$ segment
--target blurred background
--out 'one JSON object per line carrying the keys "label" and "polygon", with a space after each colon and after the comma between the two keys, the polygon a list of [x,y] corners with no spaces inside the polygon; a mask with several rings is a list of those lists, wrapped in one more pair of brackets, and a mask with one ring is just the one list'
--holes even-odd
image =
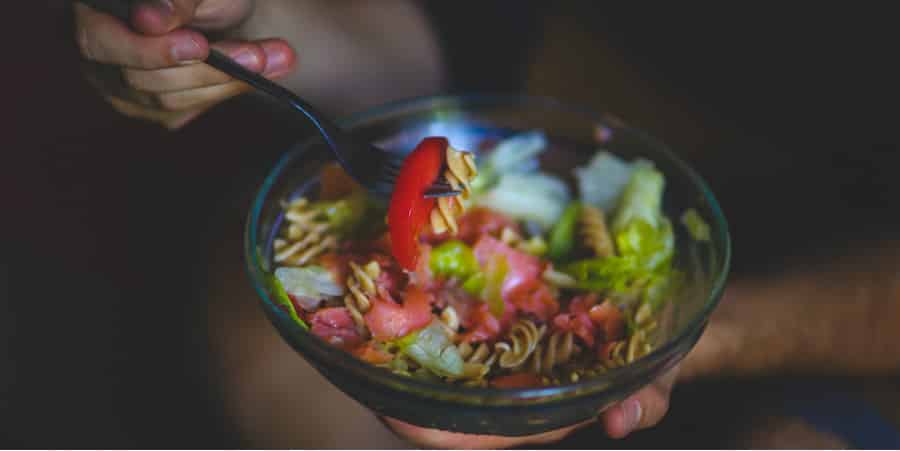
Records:
{"label": "blurred background", "polygon": [[[0,447],[184,448],[402,446],[360,408],[320,381],[266,324],[243,272],[240,239],[250,197],[279,154],[308,130],[251,95],[231,100],[175,133],[116,114],[81,78],[67,3],[32,1],[5,5],[3,85],[3,131],[7,141],[0,154],[2,193],[0,283]],[[456,51],[467,69],[455,75],[454,91],[517,91],[552,96],[612,114],[668,143],[709,181],[731,223],[735,248],[735,275],[775,273],[790,259],[815,256],[819,249],[896,236],[898,224],[896,74],[889,63],[898,53],[896,28],[887,12],[854,7],[769,9],[756,5],[690,11],[680,6],[614,5],[585,1],[561,1],[520,12],[512,1],[486,15],[479,1],[440,16],[439,27],[466,31]],[[784,378],[703,381],[676,387],[669,414],[659,427],[618,443],[607,442],[599,428],[579,432],[558,447],[740,447],[758,445],[773,434],[806,436],[804,426],[769,427],[767,417],[783,396]],[[822,387],[845,387],[900,427],[898,378],[812,380],[804,376],[802,384],[813,399]],[[495,20],[521,24],[520,35],[490,35]],[[834,445],[828,436],[792,443]],[[505,48],[519,48],[520,52],[500,57]]]}

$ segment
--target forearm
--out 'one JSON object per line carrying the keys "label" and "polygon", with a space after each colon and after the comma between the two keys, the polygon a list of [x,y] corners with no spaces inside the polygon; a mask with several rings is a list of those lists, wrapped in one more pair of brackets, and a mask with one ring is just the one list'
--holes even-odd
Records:
{"label": "forearm", "polygon": [[413,1],[402,0],[368,1],[277,0],[257,0],[255,12],[237,32],[241,37],[258,39],[263,36],[280,37],[288,41],[297,51],[299,60],[298,69],[284,81],[287,86],[332,113],[341,114],[370,107],[395,99],[438,92],[442,88],[444,70],[440,48],[423,12]]}
{"label": "forearm", "polygon": [[704,337],[685,362],[685,377],[726,373],[742,375],[782,372],[813,372],[820,374],[883,373],[900,370],[900,243],[892,242],[849,256],[831,258],[822,265],[795,265],[780,275],[757,279],[738,279],[731,284]]}

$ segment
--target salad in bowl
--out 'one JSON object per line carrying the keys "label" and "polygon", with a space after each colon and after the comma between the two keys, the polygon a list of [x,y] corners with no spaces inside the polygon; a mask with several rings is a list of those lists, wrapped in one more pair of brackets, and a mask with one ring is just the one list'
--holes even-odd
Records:
{"label": "salad in bowl", "polygon": [[[369,130],[383,147],[407,154],[389,201],[373,198],[322,152],[303,147],[304,165],[293,155],[282,161],[264,185],[251,216],[247,239],[251,277],[262,295],[264,308],[284,337],[338,387],[376,411],[421,426],[466,432],[520,436],[577,423],[641,387],[675,364],[693,346],[719,296],[727,269],[728,245],[724,219],[701,180],[674,157],[647,142],[631,142],[630,129],[610,127],[584,113],[537,100],[524,106],[560,116],[580,116],[586,127],[577,133],[591,137],[587,146],[563,135],[552,121],[520,124],[515,128],[466,115],[423,116],[436,103],[396,105],[387,118],[376,118]],[[459,194],[435,198],[425,196],[427,188],[441,177]],[[291,163],[304,175],[298,178],[287,177]],[[674,197],[695,196],[687,202],[666,202]],[[457,99],[447,109],[466,111]]]}

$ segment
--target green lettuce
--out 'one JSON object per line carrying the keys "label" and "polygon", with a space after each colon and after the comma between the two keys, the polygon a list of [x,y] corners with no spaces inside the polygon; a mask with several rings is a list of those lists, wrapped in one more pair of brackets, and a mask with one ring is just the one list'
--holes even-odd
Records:
{"label": "green lettuce", "polygon": [[451,338],[445,328],[437,322],[433,322],[425,328],[401,338],[397,343],[402,353],[412,359],[423,367],[438,375],[451,377],[463,375],[463,361],[457,348],[452,342]]}
{"label": "green lettuce", "polygon": [[274,302],[278,305],[284,307],[292,320],[304,329],[309,330],[308,325],[298,315],[287,293],[282,285],[276,277],[273,275],[268,278],[269,285],[274,295]]}
{"label": "green lettuce", "polygon": [[581,203],[576,201],[571,203],[567,206],[559,220],[550,231],[549,238],[550,238],[547,255],[551,260],[559,262],[565,259],[575,246],[576,230],[578,226],[578,220],[581,213]]}
{"label": "green lettuce", "polygon": [[659,171],[647,164],[636,165],[623,191],[611,228],[617,251],[617,256],[595,258],[573,262],[562,269],[575,278],[577,288],[594,291],[611,291],[621,293],[640,293],[642,300],[656,304],[667,298],[669,282],[673,272],[671,266],[675,245],[675,239],[672,224],[661,211],[664,177]]}

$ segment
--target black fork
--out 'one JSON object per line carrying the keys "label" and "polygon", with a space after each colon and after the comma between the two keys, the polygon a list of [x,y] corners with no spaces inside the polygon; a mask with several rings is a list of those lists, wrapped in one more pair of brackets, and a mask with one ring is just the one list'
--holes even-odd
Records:
{"label": "black fork", "polygon": [[[394,182],[402,166],[403,155],[392,153],[359,139],[340,127],[324,114],[288,89],[260,75],[248,70],[217,50],[211,49],[205,63],[226,74],[247,84],[279,101],[288,105],[295,111],[300,113],[315,126],[346,172],[376,196],[388,198],[393,190]],[[126,23],[130,23],[132,0],[76,0],[97,10],[114,16]],[[460,194],[458,190],[454,190],[441,175],[438,180],[425,193],[425,197],[442,197]]]}

